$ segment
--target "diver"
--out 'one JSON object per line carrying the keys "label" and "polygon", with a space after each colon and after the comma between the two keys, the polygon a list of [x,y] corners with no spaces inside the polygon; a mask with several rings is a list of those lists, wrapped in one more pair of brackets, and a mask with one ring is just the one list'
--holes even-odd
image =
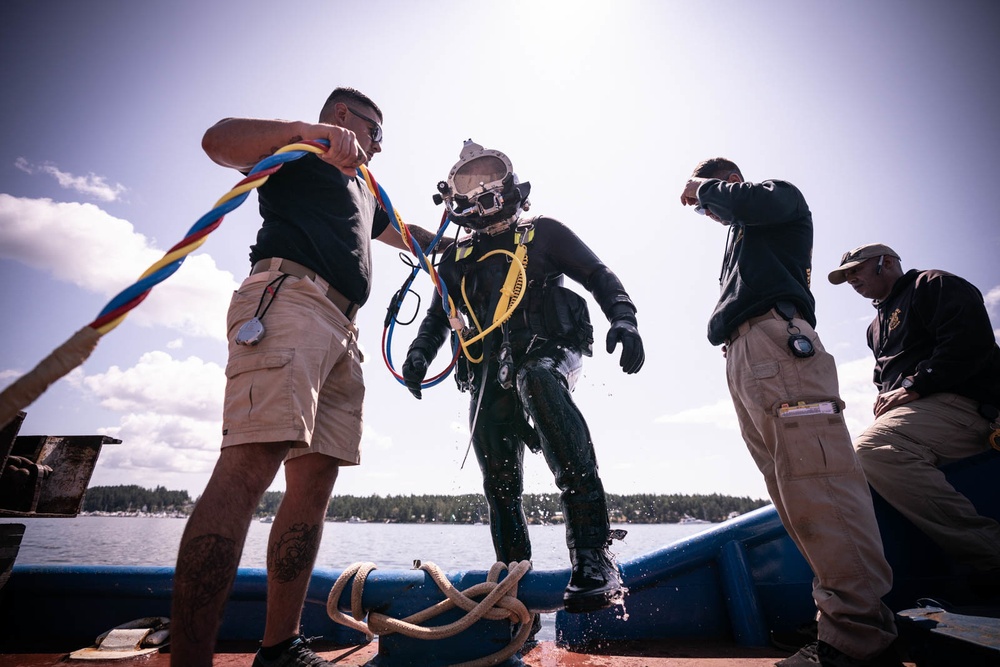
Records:
{"label": "diver", "polygon": [[582,356],[592,356],[593,331],[585,298],[562,285],[564,275],[577,282],[592,294],[611,324],[605,341],[609,354],[621,343],[620,365],[625,373],[637,373],[645,359],[634,305],[619,279],[569,228],[551,217],[521,218],[529,206],[530,183],[520,183],[507,156],[467,140],[446,181],[439,182],[435,202],[447,205],[449,218],[468,232],[443,250],[437,270],[457,311],[445,310],[441,293],[437,292],[408,351],[401,373],[408,388],[419,399],[426,370],[452,329],[464,341],[455,374],[460,391],[470,391],[470,438],[483,476],[493,543],[498,561],[506,563],[531,559],[531,547],[522,503],[524,447],[542,453],[559,489],[572,571],[564,596],[564,609],[575,614],[607,608],[623,599],[623,589],[616,563],[609,549],[612,540],[624,537],[624,531],[610,529],[605,494],[588,425],[570,396],[582,369]]}

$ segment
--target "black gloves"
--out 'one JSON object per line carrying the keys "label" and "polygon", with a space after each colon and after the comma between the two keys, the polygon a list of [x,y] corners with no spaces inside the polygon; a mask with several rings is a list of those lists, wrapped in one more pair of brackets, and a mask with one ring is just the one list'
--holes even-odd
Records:
{"label": "black gloves", "polygon": [[623,318],[612,321],[606,340],[606,347],[609,354],[614,352],[618,342],[622,343],[623,348],[619,364],[625,373],[630,374],[638,372],[644,363],[644,353],[643,344],[636,325],[628,319]]}
{"label": "black gloves", "polygon": [[411,349],[408,353],[405,361],[402,367],[402,375],[408,389],[417,399],[421,399],[421,384],[427,372],[428,360],[422,351],[418,349]]}

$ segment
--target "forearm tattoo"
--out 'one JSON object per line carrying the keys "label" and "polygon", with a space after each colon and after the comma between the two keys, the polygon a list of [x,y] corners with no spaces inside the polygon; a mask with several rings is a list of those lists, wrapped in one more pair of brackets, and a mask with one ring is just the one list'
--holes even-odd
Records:
{"label": "forearm tattoo", "polygon": [[285,144],[271,147],[269,153],[258,156],[258,161],[262,160],[272,155],[279,149],[286,145],[297,143],[303,141],[303,136],[294,136],[289,138],[289,139]]}
{"label": "forearm tattoo", "polygon": [[318,550],[320,538],[320,525],[309,526],[303,522],[293,525],[275,541],[269,552],[267,558],[268,571],[278,582],[287,583],[297,578],[302,572],[310,569]]}

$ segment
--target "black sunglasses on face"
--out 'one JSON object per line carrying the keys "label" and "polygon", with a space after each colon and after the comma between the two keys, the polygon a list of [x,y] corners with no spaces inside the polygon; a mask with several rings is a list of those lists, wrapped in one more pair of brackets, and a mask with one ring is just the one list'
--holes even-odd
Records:
{"label": "black sunglasses on face", "polygon": [[348,107],[348,111],[372,125],[369,129],[369,134],[372,141],[376,143],[381,143],[383,138],[383,132],[380,124],[371,118],[360,113]]}

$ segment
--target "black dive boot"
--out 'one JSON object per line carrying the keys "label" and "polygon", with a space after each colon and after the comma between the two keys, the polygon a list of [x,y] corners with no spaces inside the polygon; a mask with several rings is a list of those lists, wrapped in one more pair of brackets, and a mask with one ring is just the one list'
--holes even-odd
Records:
{"label": "black dive boot", "polygon": [[624,539],[626,530],[612,530],[604,546],[597,548],[573,548],[569,550],[572,567],[571,578],[563,597],[565,610],[570,613],[587,613],[607,608],[622,601],[625,593],[615,559],[609,549],[612,539]]}

